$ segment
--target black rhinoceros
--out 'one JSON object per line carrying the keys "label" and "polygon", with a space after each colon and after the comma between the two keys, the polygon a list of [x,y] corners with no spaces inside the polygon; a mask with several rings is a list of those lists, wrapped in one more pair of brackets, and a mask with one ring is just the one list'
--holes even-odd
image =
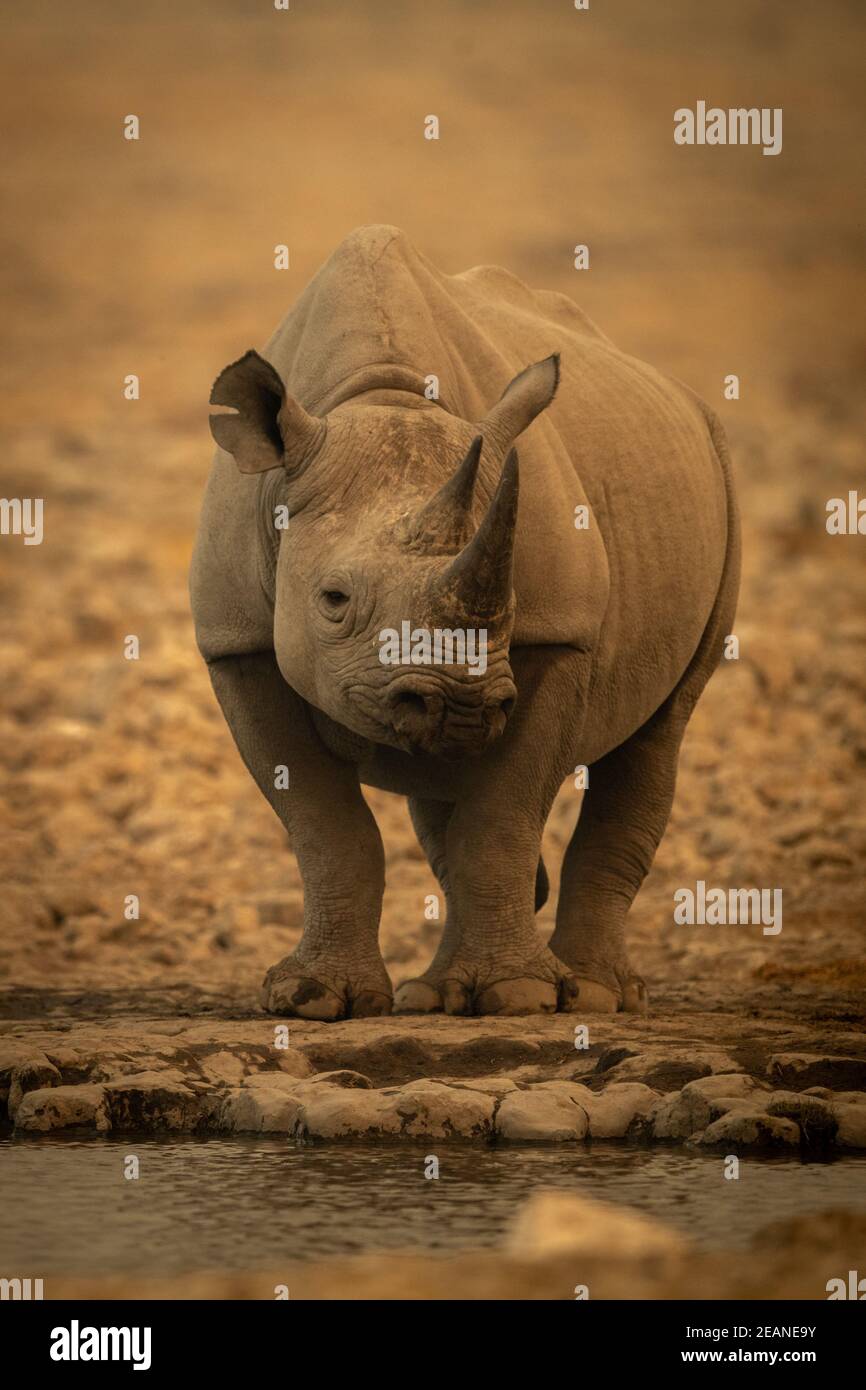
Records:
{"label": "black rhinoceros", "polygon": [[[738,585],[738,521],[724,436],[712,413],[688,389],[618,350],[565,295],[529,289],[506,270],[482,266],[451,277],[436,270],[396,228],[375,226],[351,233],[313,279],[262,352],[248,352],[217,377],[210,403],[234,409],[210,416],[218,451],[205,497],[190,581],[197,640],[226,719],[246,765],[289,833],[304,883],[304,935],[296,951],[266,974],[263,1002],[273,1012],[319,1019],[444,1008],[449,1013],[643,1010],[647,991],[628,965],[623,924],[669,819],[683,729],[731,631]],[[393,991],[377,942],[384,879],[382,839],[360,789],[363,784],[406,795],[416,831],[448,904],[442,941],[425,975]],[[580,764],[589,766],[588,791],[563,863],[555,930],[547,948],[539,942],[533,916],[548,894],[540,840],[556,791]],[[449,642],[462,632],[484,643],[483,663]],[[438,649],[421,638],[446,633]]]}

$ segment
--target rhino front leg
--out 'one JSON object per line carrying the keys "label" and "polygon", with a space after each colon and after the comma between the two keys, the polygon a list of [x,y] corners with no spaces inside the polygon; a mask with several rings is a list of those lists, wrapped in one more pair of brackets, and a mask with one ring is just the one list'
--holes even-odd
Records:
{"label": "rhino front leg", "polygon": [[399,1013],[432,1012],[442,1009],[442,1000],[439,986],[446,966],[459,942],[459,935],[448,873],[446,840],[448,823],[453,811],[453,803],[410,797],[408,804],[414,829],[432,870],[438,881],[446,902],[446,921],[436,953],[427,971],[419,978],[405,981],[397,987],[394,999],[394,1010]]}
{"label": "rhino front leg", "polygon": [[450,924],[435,960],[420,982],[410,982],[398,992],[397,1006],[402,1011],[443,1007],[447,1013],[508,1014],[570,1010],[577,996],[569,968],[541,944],[534,923],[535,912],[546,894],[546,877],[540,864],[541,836],[552,801],[570,761],[579,708],[580,671],[574,660],[539,649],[525,649],[512,655],[519,695],[516,710],[505,736],[479,762],[467,764],[463,787],[449,815],[425,826],[422,840],[432,861],[444,862]]}
{"label": "rhino front leg", "polygon": [[[448,974],[448,967],[459,949],[461,934],[448,873],[447,829],[453,810],[453,803],[410,797],[409,808],[414,828],[432,869],[438,880],[446,903],[446,921],[435,956],[422,976],[405,981],[395,990],[394,1011],[398,1013],[435,1012],[443,1009],[442,985]],[[547,900],[549,885],[543,860],[539,859],[536,869],[534,892],[534,911],[538,912]]]}
{"label": "rhino front leg", "polygon": [[[215,692],[245,764],[288,832],[304,884],[304,933],[296,950],[266,973],[262,999],[269,1012],[324,1020],[390,1013],[392,989],[377,943],[384,884],[384,852],[378,829],[363,797],[354,767],[330,754],[318,737],[304,701],[284,682],[272,651],[211,661],[209,669]],[[290,785],[283,791],[275,786],[276,768],[286,766]]]}

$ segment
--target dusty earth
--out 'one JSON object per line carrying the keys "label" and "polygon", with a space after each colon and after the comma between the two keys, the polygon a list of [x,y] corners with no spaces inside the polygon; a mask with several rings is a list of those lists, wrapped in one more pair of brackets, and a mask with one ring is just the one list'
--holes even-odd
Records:
{"label": "dusty earth", "polygon": [[[0,174],[9,209],[3,236],[3,495],[45,498],[45,543],[0,540],[4,893],[0,902],[0,1065],[23,1130],[44,1131],[59,1088],[88,1087],[78,1121],[88,1127],[261,1128],[333,1138],[321,1116],[354,1105],[347,1131],[406,1137],[398,1088],[438,1080],[458,1095],[425,1092],[419,1138],[476,1098],[474,1140],[551,1138],[566,1106],[565,1143],[591,1139],[595,1099],[610,1086],[643,1086],[622,1131],[645,1141],[693,1142],[750,1100],[752,1125],[721,1137],[748,1150],[767,1142],[856,1146],[864,1091],[866,632],[865,538],[826,534],[825,503],[863,485],[863,181],[851,176],[863,129],[863,15],[855,3],[734,4],[719,12],[684,2],[594,9],[491,3],[425,5],[332,4],[247,14],[240,4],[29,6],[6,21],[0,104],[12,139]],[[205,408],[212,377],[247,346],[260,344],[341,236],[363,222],[395,222],[444,270],[500,262],[533,284],[570,293],[620,345],[689,382],[723,417],[737,469],[746,546],[736,660],[722,663],[690,723],[671,826],[631,917],[632,958],[651,989],[650,1018],[588,1019],[590,1052],[574,1051],[574,1019],[413,1020],[289,1026],[290,1052],[281,1056],[257,998],[263,972],[298,941],[302,892],[286,837],[241,767],[194,646],[186,592],[187,563],[211,451]],[[388,852],[382,950],[395,983],[425,967],[439,930],[423,913],[435,885],[399,799],[369,792]],[[672,110],[697,99],[784,107],[784,153],[673,146]],[[673,892],[700,879],[717,886],[782,888],[784,930],[673,924]],[[544,853],[555,889],[538,928],[552,929],[558,863],[579,810],[580,794],[566,784],[550,817]],[[713,1106],[682,1089],[709,1076],[735,1076],[714,1093],[738,1105]],[[841,1224],[819,1234],[841,1260],[855,1228]],[[574,243],[590,244],[591,270],[572,269]],[[126,113],[141,116],[141,141],[121,138]],[[424,141],[423,118],[438,113],[443,138]],[[291,270],[274,270],[273,247],[290,245]],[[126,374],[141,376],[141,400],[123,399]],[[740,375],[740,400],[723,399],[723,378]],[[524,1117],[505,1133],[511,1087]],[[140,637],[141,660],[124,660],[125,635]],[[139,895],[141,919],[124,919],[127,894]],[[676,1104],[677,1135],[659,1132]],[[68,1091],[57,1122],[78,1113]]]}

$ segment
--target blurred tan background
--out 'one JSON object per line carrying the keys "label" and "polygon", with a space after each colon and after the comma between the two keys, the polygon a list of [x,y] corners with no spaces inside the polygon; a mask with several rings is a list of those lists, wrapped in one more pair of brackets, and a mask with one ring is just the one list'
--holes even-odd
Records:
{"label": "blurred tan background", "polygon": [[[717,674],[688,732],[675,818],[634,914],[633,947],[658,1007],[745,1007],[847,1019],[860,1016],[863,978],[866,721],[865,538],[826,536],[825,500],[865,486],[863,459],[866,276],[863,181],[865,12],[856,0],[734,0],[725,6],[639,0],[575,11],[569,0],[351,4],[346,0],[294,0],[287,14],[265,2],[39,3],[3,6],[3,183],[2,496],[44,496],[46,536],[41,548],[2,538],[2,758],[6,783],[0,976],[9,1013],[77,994],[112,1008],[167,1000],[252,1006],[262,971],[296,942],[302,897],[284,835],[237,759],[194,646],[184,586],[196,516],[212,450],[206,419],[210,382],[225,363],[264,341],[315,270],[350,229],[365,222],[397,223],[442,270],[499,262],[532,284],[570,293],[620,346],[689,382],[720,413],[731,438],[745,519],[746,563],[738,626],[742,658]],[[424,964],[435,936],[422,911],[433,885],[398,800],[372,794],[389,855],[383,942],[395,980]],[[754,928],[674,928],[673,892],[700,877],[721,885],[783,888],[786,923],[779,938]],[[783,153],[772,159],[756,147],[680,148],[673,143],[673,111],[703,98],[709,105],[783,107]],[[551,819],[547,859],[553,874],[578,809],[577,793],[565,787]],[[142,660],[123,660],[124,634],[140,635]],[[574,244],[590,245],[590,271],[572,269]],[[123,897],[141,896],[141,921],[123,920]],[[123,378],[140,374],[141,401],[123,400]],[[274,244],[289,244],[291,270],[274,271]],[[723,400],[725,374],[740,375],[741,400]],[[141,140],[123,139],[123,118],[139,115]],[[425,115],[440,117],[440,141],[423,139]]]}

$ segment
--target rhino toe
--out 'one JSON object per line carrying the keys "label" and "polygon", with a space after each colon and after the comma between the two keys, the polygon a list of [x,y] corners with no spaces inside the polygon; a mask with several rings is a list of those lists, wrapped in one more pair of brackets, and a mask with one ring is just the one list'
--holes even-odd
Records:
{"label": "rhino toe", "polygon": [[475,1012],[479,1014],[496,1015],[512,1015],[556,1012],[558,1001],[557,983],[531,977],[501,980],[480,991],[476,999]]}
{"label": "rhino toe", "polygon": [[443,1007],[442,997],[439,989],[421,979],[412,979],[404,982],[398,987],[394,997],[393,1013],[428,1013],[441,1011]]}
{"label": "rhino toe", "polygon": [[262,1003],[266,1011],[278,1015],[324,1021],[333,1021],[350,1017],[365,1017],[386,1015],[391,1012],[392,1000],[389,982],[383,968],[382,979],[355,978],[349,974],[326,972],[319,968],[314,975],[306,965],[289,956],[267,972],[262,989]]}

